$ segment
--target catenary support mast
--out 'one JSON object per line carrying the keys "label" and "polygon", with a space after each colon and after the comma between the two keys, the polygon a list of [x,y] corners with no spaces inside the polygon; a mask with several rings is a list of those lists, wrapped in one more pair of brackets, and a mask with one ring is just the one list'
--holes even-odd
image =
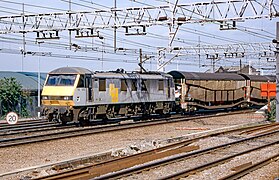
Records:
{"label": "catenary support mast", "polygon": [[279,88],[279,51],[278,53],[279,49],[279,22],[277,22],[276,27],[276,50],[275,54],[276,56],[276,122],[279,122],[279,92],[278,94]]}

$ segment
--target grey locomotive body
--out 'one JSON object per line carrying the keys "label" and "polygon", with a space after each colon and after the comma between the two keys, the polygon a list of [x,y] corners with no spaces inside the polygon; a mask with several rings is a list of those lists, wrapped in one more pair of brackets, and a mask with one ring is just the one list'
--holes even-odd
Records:
{"label": "grey locomotive body", "polygon": [[[170,113],[174,102],[174,85],[172,77],[167,74],[154,72],[144,73],[133,72],[131,73],[125,73],[121,70],[113,72],[92,72],[83,68],[74,68],[67,67],[63,68],[60,68],[49,73],[42,94],[45,115],[51,120],[57,120],[63,123],[71,121],[87,122],[88,120],[113,118],[121,115],[122,116],[147,115],[155,113],[166,114]],[[70,87],[53,85],[48,84],[48,79],[56,75],[68,75],[75,76],[74,81]],[[62,94],[63,88],[68,92],[65,96],[69,97],[68,99],[58,98]],[[56,98],[56,102],[52,100]]]}

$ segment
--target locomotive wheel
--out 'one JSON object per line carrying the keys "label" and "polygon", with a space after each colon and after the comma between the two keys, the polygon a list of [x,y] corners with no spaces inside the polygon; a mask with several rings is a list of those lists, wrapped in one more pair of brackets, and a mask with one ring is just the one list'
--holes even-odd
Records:
{"label": "locomotive wheel", "polygon": [[80,126],[84,126],[89,125],[88,112],[86,109],[82,109],[84,110],[80,110],[80,112],[78,116],[78,121]]}
{"label": "locomotive wheel", "polygon": [[115,115],[114,106],[110,106],[112,107],[108,107],[106,114],[107,119],[110,119],[115,117]]}
{"label": "locomotive wheel", "polygon": [[84,127],[84,126],[88,126],[89,125],[89,121],[83,119],[79,119],[79,126]]}
{"label": "locomotive wheel", "polygon": [[51,122],[52,122],[54,118],[53,113],[49,113],[47,116],[48,121]]}

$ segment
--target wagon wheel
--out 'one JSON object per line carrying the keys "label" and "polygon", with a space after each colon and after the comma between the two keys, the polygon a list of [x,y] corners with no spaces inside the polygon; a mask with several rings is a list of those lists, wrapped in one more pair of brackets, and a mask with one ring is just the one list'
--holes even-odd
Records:
{"label": "wagon wheel", "polygon": [[62,125],[66,125],[68,123],[66,121],[62,121]]}
{"label": "wagon wheel", "polygon": [[133,107],[133,115],[137,116],[138,114],[138,107],[139,106],[135,105]]}
{"label": "wagon wheel", "polygon": [[170,113],[170,109],[169,104],[165,104],[163,110],[163,114],[169,114]]}

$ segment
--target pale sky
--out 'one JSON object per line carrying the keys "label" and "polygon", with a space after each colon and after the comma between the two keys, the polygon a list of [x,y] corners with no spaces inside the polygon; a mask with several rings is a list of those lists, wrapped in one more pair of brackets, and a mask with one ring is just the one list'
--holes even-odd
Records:
{"label": "pale sky", "polygon": [[[19,54],[12,54],[20,51],[23,47],[22,34],[0,34],[0,49],[6,49],[0,51],[1,60],[0,71],[28,71],[35,72],[39,71],[38,64],[40,64],[40,72],[47,72],[59,67],[66,66],[75,66],[84,67],[94,71],[107,70],[114,70],[118,68],[122,68],[128,71],[132,71],[138,69],[139,55],[139,49],[142,48],[144,58],[145,53],[152,57],[144,63],[144,67],[149,70],[156,70],[157,52],[157,47],[168,47],[168,38],[169,32],[168,27],[160,26],[151,26],[146,29],[147,35],[143,36],[124,36],[125,29],[121,28],[117,29],[117,48],[124,48],[129,50],[122,52],[114,53],[113,48],[113,29],[101,29],[99,32],[103,39],[95,38],[74,38],[75,34],[72,34],[71,42],[84,48],[88,48],[88,52],[73,49],[69,51],[69,39],[67,31],[60,32],[60,40],[45,40],[39,45],[35,43],[36,33],[26,33],[26,51],[33,52],[52,53],[56,57],[41,57],[29,55],[23,56]],[[270,43],[275,37],[275,26],[278,19],[265,19],[249,20],[237,22],[237,30],[220,31],[218,23],[189,24],[185,24],[181,26],[176,35],[173,47],[186,47],[204,45],[223,45],[243,43]],[[69,8],[68,0],[51,0],[47,1],[39,0],[0,0],[0,16],[8,16],[22,14],[23,2],[25,13],[31,14],[67,11]],[[165,71],[177,69],[187,71],[204,71],[213,67],[210,66],[211,61],[202,56],[199,59],[198,55],[184,55],[174,58],[173,62],[167,65]],[[72,11],[92,11],[98,9],[107,9],[114,6],[114,0],[93,1],[87,0],[71,0],[71,7]],[[137,1],[117,0],[117,8],[166,5],[167,3],[163,0],[153,0]],[[265,58],[260,59],[257,57],[245,57],[241,58],[242,64],[251,64],[257,68],[264,67],[274,67],[274,63],[267,63]],[[223,65],[239,65],[239,59],[222,59],[217,62],[216,67]],[[165,59],[167,61],[175,55],[167,55]],[[178,1],[178,4],[184,4],[190,1],[182,1]],[[191,1],[192,2],[209,2],[201,0],[202,1]],[[10,53],[2,53],[7,51],[8,49]],[[278,9],[279,5],[275,4]],[[64,57],[68,55],[68,59]]]}

